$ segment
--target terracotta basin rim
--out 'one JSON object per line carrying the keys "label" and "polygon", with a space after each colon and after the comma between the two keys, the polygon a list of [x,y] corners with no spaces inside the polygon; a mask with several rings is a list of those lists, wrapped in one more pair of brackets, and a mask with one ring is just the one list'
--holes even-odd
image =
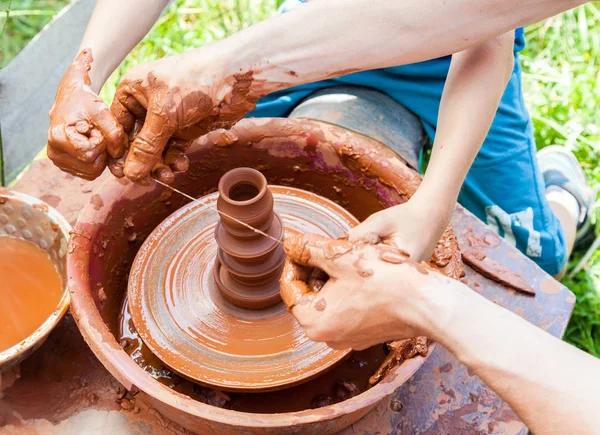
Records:
{"label": "terracotta basin rim", "polygon": [[[108,371],[129,391],[142,391],[152,398],[152,402],[164,404],[166,412],[173,416],[181,412],[191,417],[222,424],[226,427],[255,428],[280,428],[292,426],[302,427],[327,422],[344,425],[344,417],[355,422],[357,414],[363,415],[405,383],[422,365],[435,348],[435,343],[430,344],[426,357],[417,356],[404,362],[389,373],[379,384],[357,396],[342,402],[321,408],[283,413],[260,414],[229,410],[208,405],[176,392],[154,379],[135,363],[121,347],[100,314],[95,302],[95,291],[90,284],[89,267],[93,259],[92,249],[101,235],[108,215],[113,209],[107,205],[96,210],[93,204],[87,204],[80,214],[70,241],[67,263],[67,271],[72,298],[71,311],[79,329],[90,348]],[[241,120],[231,131],[239,138],[234,141],[249,147],[254,140],[258,143],[264,139],[263,132],[265,128],[274,133],[269,138],[283,140],[293,136],[295,141],[306,141],[307,135],[323,133],[320,137],[323,145],[334,155],[343,151],[352,164],[360,163],[361,159],[371,159],[374,152],[378,159],[370,168],[369,177],[377,177],[383,174],[390,174],[406,185],[402,192],[394,185],[389,186],[406,199],[421,181],[417,173],[408,167],[398,154],[367,137],[334,125],[307,119],[266,118],[254,119]],[[142,192],[137,190],[131,191],[132,182],[110,178],[95,193],[101,196],[105,204],[115,204],[122,200],[130,201]],[[220,146],[222,132],[217,131],[198,139],[189,152],[193,155],[195,147]],[[159,188],[158,184],[147,189]]]}
{"label": "terracotta basin rim", "polygon": [[[0,352],[0,372],[3,365],[18,359],[23,355],[46,339],[46,338],[66,313],[70,305],[70,297],[68,283],[65,279],[62,296],[56,307],[48,317],[35,331],[22,341],[7,349]],[[58,225],[60,231],[65,240],[69,240],[69,236],[71,231],[71,226],[59,212],[44,202],[34,197],[12,190],[0,188],[0,194],[7,197],[32,206],[36,205],[43,209],[48,209],[44,212],[50,221]]]}

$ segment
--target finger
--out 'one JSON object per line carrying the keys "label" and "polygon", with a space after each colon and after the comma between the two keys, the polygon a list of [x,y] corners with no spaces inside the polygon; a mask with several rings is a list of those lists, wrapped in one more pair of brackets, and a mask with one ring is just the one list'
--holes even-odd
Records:
{"label": "finger", "polygon": [[88,73],[91,67],[93,60],[91,49],[87,48],[80,51],[77,55],[72,64],[72,66],[80,73],[72,74],[72,84],[81,85],[79,84],[90,85],[90,79]]}
{"label": "finger", "polygon": [[144,119],[147,111],[148,103],[144,95],[135,91],[128,80],[124,80],[119,85],[115,94],[115,99],[119,101],[124,107],[138,119]]}
{"label": "finger", "polygon": [[118,122],[116,117],[112,114],[111,110],[102,103],[100,104],[101,109],[95,111],[90,114],[90,119],[93,124],[103,135],[106,149],[111,157],[116,158],[121,157],[124,152],[127,138],[126,137],[122,125]]}
{"label": "finger", "polygon": [[[341,275],[340,258],[346,256],[355,257],[352,253],[355,244],[344,240],[335,240],[325,237],[312,234],[305,234],[303,235],[293,235],[287,238],[284,242],[284,249],[288,257],[291,261],[299,264],[305,266],[317,267],[324,271],[332,278],[337,278]],[[353,259],[347,259],[350,263]]]}
{"label": "finger", "polygon": [[123,156],[117,159],[110,159],[108,163],[109,170],[110,170],[113,175],[118,178],[123,178],[124,176],[124,167],[125,157]]}
{"label": "finger", "polygon": [[352,242],[363,242],[369,244],[377,244],[381,242],[380,236],[367,225],[366,226],[364,223],[353,228],[348,231],[348,240]]}
{"label": "finger", "polygon": [[88,135],[89,134],[92,127],[88,122],[84,120],[81,120],[76,122],[74,126],[76,131],[84,135]]}
{"label": "finger", "polygon": [[55,123],[51,122],[48,132],[48,149],[51,149],[57,153],[66,153],[75,156],[75,151],[72,147],[67,139],[65,129],[65,125],[62,123]]}
{"label": "finger", "polygon": [[[287,307],[291,310],[297,308],[297,306],[301,306],[310,305],[312,300],[316,297],[317,293],[311,291],[305,282],[297,280],[286,284],[285,290],[281,292],[282,298]],[[301,319],[301,315],[299,319]]]}
{"label": "finger", "polygon": [[405,250],[384,244],[377,245],[377,250],[379,259],[385,262],[392,264],[402,264],[410,261],[410,254]]}
{"label": "finger", "polygon": [[164,163],[171,168],[172,172],[185,172],[189,167],[189,159],[185,155],[183,151],[170,145],[164,156]]}
{"label": "finger", "polygon": [[[193,140],[181,139],[183,138],[176,137],[172,137],[169,142],[168,144],[169,148],[180,150],[180,151],[185,152],[189,149],[193,142]],[[176,133],[179,134],[179,131]]]}
{"label": "finger", "polygon": [[164,183],[171,184],[174,180],[174,174],[169,167],[162,164],[159,164],[153,171],[153,177]]}
{"label": "finger", "polygon": [[99,155],[93,162],[87,163],[73,157],[66,153],[61,152],[52,148],[48,148],[47,153],[50,160],[58,167],[62,170],[72,175],[89,180],[93,180],[100,176],[106,166],[106,154]]}
{"label": "finger", "polygon": [[93,61],[93,59],[91,49],[87,48],[82,50],[81,50],[74,59],[73,64],[89,69],[90,68]]}
{"label": "finger", "polygon": [[[90,163],[96,160],[100,154],[104,154],[105,150],[104,142],[101,137],[96,136],[94,137],[89,137],[78,132],[74,125],[70,125],[65,127],[66,138],[71,146],[66,148],[67,152],[74,157],[86,163]],[[70,150],[73,152],[68,152]]]}
{"label": "finger", "polygon": [[126,133],[130,133],[133,129],[135,124],[135,116],[115,97],[111,105],[110,109],[113,115],[117,121],[123,128]]}
{"label": "finger", "polygon": [[311,293],[311,291],[307,284],[309,278],[311,273],[310,269],[286,259],[280,280],[280,294],[285,304],[290,310],[299,303],[303,296],[303,295]]}
{"label": "finger", "polygon": [[168,125],[165,117],[154,112],[148,112],[142,129],[133,142],[127,156],[124,169],[125,176],[136,182],[147,177],[156,165],[161,159],[163,150],[175,129],[172,125]]}

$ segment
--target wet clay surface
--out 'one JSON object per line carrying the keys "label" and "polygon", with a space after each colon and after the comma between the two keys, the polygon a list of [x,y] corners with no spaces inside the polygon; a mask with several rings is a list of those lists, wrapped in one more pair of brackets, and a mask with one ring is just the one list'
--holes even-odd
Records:
{"label": "wet clay surface", "polygon": [[395,368],[400,365],[406,360],[414,357],[417,355],[426,356],[428,351],[428,345],[430,341],[427,337],[417,337],[413,338],[390,342],[386,344],[389,353],[381,365],[373,375],[369,378],[369,385],[375,385],[383,379]]}
{"label": "wet clay surface", "polygon": [[[139,251],[129,276],[128,294],[133,321],[144,342],[161,361],[185,377],[227,390],[272,390],[299,383],[334,365],[350,352],[334,350],[322,343],[312,342],[282,303],[261,309],[240,307],[226,299],[216,287],[213,270],[219,247],[213,235],[220,218],[213,208],[218,194],[211,194],[182,208],[162,222],[146,240]],[[334,238],[347,231],[358,222],[343,209],[324,198],[296,189],[270,185],[275,205],[275,210],[282,220],[288,233],[315,233]]]}
{"label": "wet clay surface", "polygon": [[[197,197],[209,193],[226,170],[236,166],[252,166],[264,172],[270,183],[289,184],[319,193],[348,208],[351,213],[362,219],[381,208],[406,200],[402,194],[415,176],[409,174],[399,190],[378,181],[379,171],[374,172],[375,177],[361,177],[340,167],[335,149],[347,144],[358,150],[360,141],[331,126],[309,121],[297,121],[280,124],[280,134],[273,129],[270,136],[259,137],[252,132],[252,125],[275,122],[262,120],[243,120],[238,125],[237,135],[257,141],[255,145],[223,138],[222,148],[194,146],[190,157],[194,163],[186,175],[176,179],[176,186]],[[46,418],[56,421],[68,418],[73,421],[82,409],[118,409],[129,421],[140,420],[148,423],[148,430],[141,433],[188,433],[181,426],[195,427],[197,433],[265,433],[247,426],[234,429],[224,423],[206,423],[217,415],[218,407],[207,413],[201,407],[193,407],[201,418],[179,409],[160,407],[158,401],[152,401],[139,389],[151,386],[145,381],[136,387],[130,374],[118,376],[132,392],[119,399],[110,382],[116,383],[84,343],[70,318],[66,318],[42,348],[23,364],[21,376],[0,402],[6,413],[20,413],[25,419]],[[311,425],[297,425],[273,429],[272,433],[331,433],[340,430],[365,414],[370,406],[359,413],[351,402],[365,404],[370,391],[393,385],[398,375],[404,384],[391,396],[381,401],[370,414],[341,433],[370,435],[374,434],[455,433],[523,434],[528,431],[505,404],[446,350],[437,346],[418,372],[405,378],[401,371],[415,360],[409,360],[377,386],[354,398],[333,406],[343,406],[347,413],[343,419],[335,418]],[[80,226],[74,231],[73,253],[79,253],[87,243],[92,243],[89,263],[79,263],[84,274],[81,282],[89,283],[89,287],[77,284],[77,293],[91,299],[114,335],[118,335],[118,315],[125,291],[129,267],[143,240],[164,218],[186,202],[160,187],[131,191],[115,200],[118,185],[128,189],[129,182],[115,183],[113,194],[103,194],[103,206],[93,220],[102,226]],[[519,313],[529,321],[557,336],[562,336],[574,303],[573,295],[564,287],[550,294],[540,291],[541,283],[549,277],[515,249],[502,241],[494,248],[486,249],[487,256],[521,275],[537,292],[535,298],[515,292],[467,267],[465,280],[475,290],[497,303]],[[17,185],[18,190],[38,196],[50,194],[60,197],[59,210],[72,222],[85,203],[89,201],[95,183],[89,184],[61,173],[47,159],[34,164]],[[452,221],[459,243],[465,245],[464,233],[471,227],[479,238],[490,232],[480,221],[458,207]],[[309,133],[319,141],[340,144],[330,149],[314,149],[313,155],[303,151]],[[369,150],[380,155],[379,164],[386,163],[388,173],[404,170],[392,154]],[[331,408],[320,408],[309,414],[325,418],[333,412]],[[297,165],[292,176],[279,171],[286,165]],[[92,343],[97,354],[106,356],[102,343]],[[96,393],[99,401],[86,400],[84,393]],[[89,318],[83,324],[100,325],[103,321]],[[277,415],[265,416],[272,423]],[[103,337],[108,342],[112,335],[108,332]],[[108,179],[105,174],[98,182]],[[31,433],[25,430],[15,433]]]}
{"label": "wet clay surface", "polygon": [[154,378],[163,384],[195,400],[215,406],[238,411],[257,413],[289,412],[320,407],[337,403],[365,391],[368,387],[369,378],[383,362],[388,352],[384,345],[379,345],[360,352],[354,352],[339,364],[309,382],[283,390],[264,393],[247,393],[225,392],[201,386],[175,374],[158,359],[144,344],[136,331],[128,309],[128,301],[126,296],[121,309],[119,328],[119,343],[135,362]]}
{"label": "wet clay surface", "polygon": [[498,236],[493,233],[488,234],[480,238],[474,233],[471,227],[465,234],[466,245],[461,246],[462,254],[464,261],[483,275],[518,291],[529,294],[535,295],[535,290],[527,281],[504,265],[488,257],[486,253],[486,249],[492,249],[499,245],[500,241]]}
{"label": "wet clay surface", "polygon": [[280,216],[273,212],[273,196],[265,178],[260,172],[250,168],[237,168],[226,173],[219,182],[219,197],[217,201],[217,208],[220,218],[214,233],[218,249],[213,272],[215,282],[222,296],[236,306],[249,309],[263,309],[281,302],[278,281],[285,257],[282,246],[285,231],[283,222]]}
{"label": "wet clay surface", "polygon": [[63,281],[50,256],[33,243],[21,239],[4,236],[0,236],[0,293],[1,297],[0,308],[0,351],[7,349],[23,340],[35,331],[50,315],[58,306],[63,294]]}

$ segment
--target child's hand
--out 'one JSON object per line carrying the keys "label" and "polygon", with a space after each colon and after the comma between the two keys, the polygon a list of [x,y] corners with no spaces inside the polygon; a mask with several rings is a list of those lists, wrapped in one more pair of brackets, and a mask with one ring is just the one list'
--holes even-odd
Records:
{"label": "child's hand", "polygon": [[127,141],[122,128],[103,101],[90,88],[89,70],[93,59],[90,50],[86,49],[80,52],[63,77],[58,89],[55,101],[49,113],[50,119],[50,125],[48,135],[48,156],[60,169],[74,175],[90,180],[97,178],[104,171],[109,156],[116,157],[120,154]]}
{"label": "child's hand", "polygon": [[451,214],[444,212],[442,207],[432,201],[425,201],[417,193],[408,202],[383,210],[372,215],[359,225],[348,232],[348,241],[364,241],[372,243],[382,242],[407,251],[415,261],[426,261],[430,259],[436,244],[439,240],[449,223]]}

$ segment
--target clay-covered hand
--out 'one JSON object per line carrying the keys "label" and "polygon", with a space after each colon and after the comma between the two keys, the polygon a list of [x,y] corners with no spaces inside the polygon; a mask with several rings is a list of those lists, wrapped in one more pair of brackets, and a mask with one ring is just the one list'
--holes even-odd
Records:
{"label": "clay-covered hand", "polygon": [[347,235],[349,241],[363,241],[369,243],[376,243],[380,242],[400,248],[408,252],[414,261],[425,261],[430,259],[436,245],[450,222],[450,216],[435,209],[431,201],[425,201],[416,194],[405,203],[375,213],[360,224],[349,231]]}
{"label": "clay-covered hand", "polygon": [[103,171],[106,166],[109,155],[113,157],[119,157],[126,142],[123,129],[104,102],[100,98],[90,87],[89,71],[93,60],[90,49],[84,49],[77,56],[64,75],[58,88],[55,101],[49,112],[50,124],[48,135],[48,156],[60,169],[77,176],[91,180],[97,178]]}
{"label": "clay-covered hand", "polygon": [[[372,245],[367,243],[328,239],[319,235],[292,235],[283,242],[287,256],[281,280],[281,294],[284,301],[305,331],[310,339],[327,343],[331,348],[360,350],[381,342],[425,335],[430,336],[432,322],[443,320],[436,317],[432,302],[445,287],[455,285],[453,281],[430,268],[424,263],[415,263],[401,250],[384,244]],[[319,291],[315,291],[310,279],[314,274],[314,267],[326,272],[329,278]]]}
{"label": "clay-covered hand", "polygon": [[192,140],[216,128],[229,128],[255,107],[256,102],[260,96],[254,93],[251,74],[229,73],[225,67],[227,62],[220,61],[219,53],[211,46],[137,66],[128,71],[118,86],[111,109],[128,134],[133,138],[136,121],[141,124],[141,128],[122,158],[111,163],[111,169],[116,176],[123,175],[137,183],[149,183],[149,176],[153,175],[167,183],[173,180],[173,172],[186,171],[189,163],[184,153]]}

